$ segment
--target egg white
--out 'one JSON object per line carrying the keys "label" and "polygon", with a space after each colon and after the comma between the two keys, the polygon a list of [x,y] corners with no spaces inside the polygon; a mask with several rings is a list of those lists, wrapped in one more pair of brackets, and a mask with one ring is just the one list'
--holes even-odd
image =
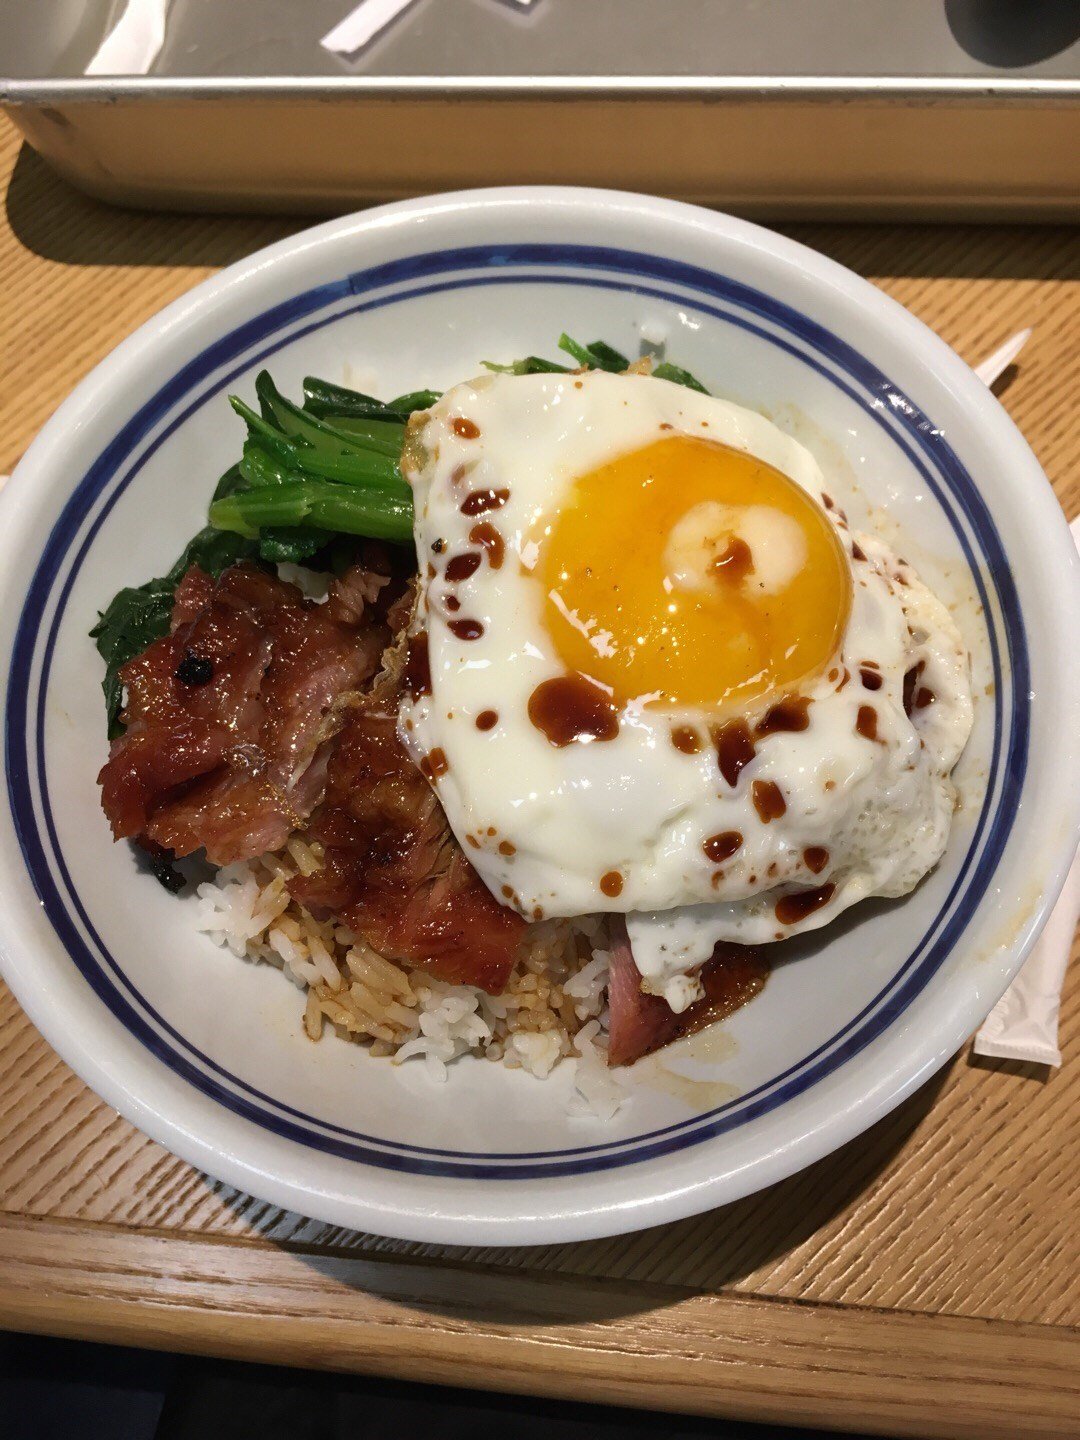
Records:
{"label": "egg white", "polygon": [[[681,1010],[700,993],[690,971],[709,955],[717,939],[760,944],[820,926],[861,898],[905,894],[936,863],[945,847],[955,801],[949,776],[971,727],[971,699],[964,646],[945,608],[880,541],[852,536],[841,516],[830,511],[855,580],[851,614],[836,663],[797,690],[812,700],[808,729],[763,737],[733,790],[720,778],[714,746],[684,755],[671,743],[672,724],[691,723],[707,738],[707,714],[629,706],[616,739],[555,748],[528,718],[528,700],[539,683],[565,672],[541,619],[545,595],[531,572],[537,559],[534,536],[553,520],[576,477],[661,437],[662,426],[743,449],[789,476],[822,505],[824,477],[810,452],[757,413],[649,376],[592,373],[583,375],[488,376],[454,387],[419,424],[410,466],[422,590],[417,622],[428,630],[432,694],[402,702],[402,735],[417,761],[439,748],[448,766],[434,783],[452,830],[492,893],[532,918],[626,912],[633,953],[646,985]],[[506,543],[506,561],[496,570],[485,560],[472,576],[450,587],[442,574],[451,557],[478,550],[468,537],[478,517],[494,525]],[[793,924],[777,922],[776,900],[792,890],[834,885],[829,902]],[[750,798],[753,780],[773,780],[785,795],[786,814],[763,824]],[[918,663],[935,701],[909,718],[903,706],[903,676]],[[727,830],[744,836],[741,849],[718,869],[702,851],[703,839]],[[509,492],[501,506],[479,517],[461,513],[462,494],[486,489]],[[855,730],[859,706],[877,709],[878,739],[869,740]],[[464,615],[483,624],[481,637],[462,640],[449,626]],[[802,856],[810,846],[829,850],[828,866],[812,875]],[[884,683],[871,694],[860,683],[859,667],[876,663]],[[621,893],[608,897],[599,882],[610,871],[623,877]],[[475,721],[485,710],[498,713],[493,728],[481,730]],[[462,608],[446,609],[451,593]]]}

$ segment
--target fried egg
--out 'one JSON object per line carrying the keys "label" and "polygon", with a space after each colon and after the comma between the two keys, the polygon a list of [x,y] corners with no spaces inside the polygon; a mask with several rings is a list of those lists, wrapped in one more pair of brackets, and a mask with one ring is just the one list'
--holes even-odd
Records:
{"label": "fried egg", "polygon": [[593,373],[486,377],[458,385],[411,425],[403,468],[413,488],[421,589],[400,724],[405,742],[435,788],[456,837],[494,895],[531,919],[623,912],[644,986],[680,1011],[701,993],[694,972],[720,940],[760,945],[821,926],[863,897],[904,895],[938,862],[947,839],[956,796],[949,777],[970,732],[972,712],[966,653],[948,610],[882,542],[850,532],[811,453],[758,413],[647,375]]}

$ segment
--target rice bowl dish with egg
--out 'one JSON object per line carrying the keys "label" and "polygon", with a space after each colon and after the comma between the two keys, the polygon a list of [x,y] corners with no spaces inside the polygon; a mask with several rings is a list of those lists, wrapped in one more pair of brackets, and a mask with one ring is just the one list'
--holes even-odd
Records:
{"label": "rice bowl dish with egg", "polygon": [[290,405],[260,376],[260,413],[239,406],[250,428],[242,463],[220,483],[207,527],[166,578],[117,597],[97,627],[115,733],[101,793],[115,836],[136,839],[165,884],[183,886],[176,860],[202,854],[217,870],[197,886],[200,927],[241,957],[278,964],[305,992],[304,1026],[314,1040],[328,1027],[398,1062],[419,1058],[438,1079],[460,1055],[482,1055],[543,1077],[565,1060],[575,1063],[575,1105],[605,1116],[618,1107],[626,1065],[748,1003],[767,981],[769,946],[825,925],[864,898],[906,895],[941,858],[956,802],[950,775],[972,727],[967,655],[949,611],[881,539],[851,531],[811,453],[762,415],[708,395],[676,366],[636,366],[600,344],[574,348],[575,369],[529,359],[450,388],[386,403],[311,381],[303,408]]}

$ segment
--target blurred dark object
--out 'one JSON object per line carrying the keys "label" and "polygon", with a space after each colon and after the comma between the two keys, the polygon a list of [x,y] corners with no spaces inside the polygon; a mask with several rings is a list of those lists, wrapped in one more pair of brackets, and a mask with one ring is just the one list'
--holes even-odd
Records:
{"label": "blurred dark object", "polygon": [[950,29],[957,42],[969,55],[985,64],[1001,68],[1011,68],[1031,65],[1063,53],[1080,38],[1080,0],[970,0],[945,0],[945,11]]}
{"label": "blurred dark object", "polygon": [[745,1440],[831,1440],[827,1433],[506,1396],[164,1354],[30,1336],[0,1334],[0,1432],[5,1440],[219,1440],[400,1440],[404,1437],[437,1435],[439,1440],[475,1440],[498,1433],[515,1440]]}

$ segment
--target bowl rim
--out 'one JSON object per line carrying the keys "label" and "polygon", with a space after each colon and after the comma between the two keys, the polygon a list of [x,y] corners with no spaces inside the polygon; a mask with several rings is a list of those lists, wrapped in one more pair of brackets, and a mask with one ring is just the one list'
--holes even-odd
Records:
{"label": "bowl rim", "polygon": [[[730,234],[779,259],[796,262],[813,277],[850,295],[853,287],[861,303],[878,304],[884,321],[907,335],[912,349],[930,350],[935,380],[964,393],[965,403],[978,405],[1000,431],[1004,422],[1011,444],[1041,478],[1036,462],[1005,412],[956,355],[908,312],[857,275],[796,243],[745,222],[675,202],[614,192],[581,190],[575,187],[511,187],[492,190],[467,191],[403,202],[323,223],[255,253],[194,288],[147,322],[106,357],[58,410],[23,458],[3,503],[31,505],[31,476],[49,467],[53,451],[63,451],[72,428],[88,410],[107,404],[117,373],[147,349],[205,313],[214,300],[277,263],[342,236],[476,207],[551,199],[583,208],[622,205],[661,221],[690,221],[707,239],[719,244]],[[313,1193],[302,1184],[284,1181],[275,1196],[264,1174],[216,1148],[197,1146],[191,1131],[156,1113],[157,1133],[130,1088],[117,1090],[90,1054],[78,1072],[116,1108],[183,1157],[234,1183],[296,1208],[306,1209]],[[798,1157],[780,1171],[724,1195],[725,1200],[762,1186],[836,1148],[885,1113],[954,1053],[975,1024],[967,1013],[958,1015],[936,1046],[919,1046],[920,1062],[909,1077],[878,1099],[870,1114],[856,1102],[841,1123],[803,1140]],[[1071,854],[1067,832],[1041,901],[1032,912],[1000,974],[1003,991],[1028,951],[1064,879]],[[12,955],[3,936],[3,967],[23,1007],[61,1055],[68,1059],[68,1035],[58,1044],[60,1025],[49,1012],[45,997],[36,993]],[[693,1199],[681,1208],[667,1203],[671,1197],[656,1196],[647,1215],[640,1205],[629,1209],[623,1222],[575,1228],[574,1235],[608,1234],[658,1219],[669,1219],[707,1207],[695,1185],[687,1192]],[[466,1227],[453,1220],[434,1233],[410,1233],[409,1238],[455,1240],[470,1238]],[[1045,478],[1029,500],[1064,523]],[[472,1238],[512,1240],[491,1221],[472,1232]],[[1064,670],[1077,694],[1080,666],[1073,656]],[[988,991],[973,1006],[981,1014],[988,1006]],[[1071,547],[1064,547],[1075,577],[1077,568]],[[345,1223],[357,1224],[362,1201]],[[1080,804],[1074,802],[1072,824],[1076,831]],[[143,1050],[142,1064],[156,1064]],[[521,1242],[536,1240],[535,1228]]]}

